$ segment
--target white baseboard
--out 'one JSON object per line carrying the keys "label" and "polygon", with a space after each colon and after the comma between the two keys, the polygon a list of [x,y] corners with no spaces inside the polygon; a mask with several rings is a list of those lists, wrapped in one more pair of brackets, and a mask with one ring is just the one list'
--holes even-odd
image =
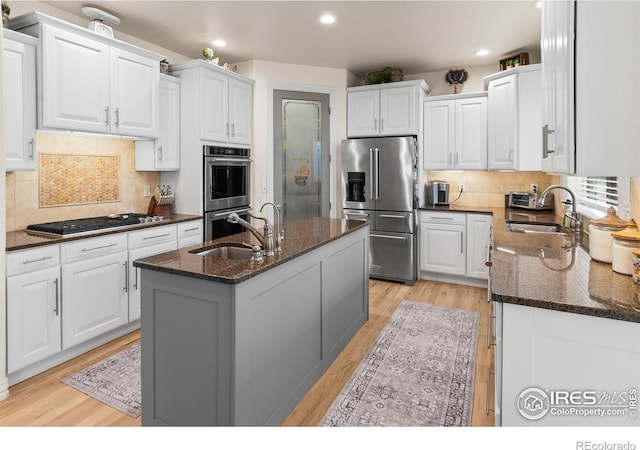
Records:
{"label": "white baseboard", "polygon": [[478,287],[488,288],[488,281],[483,279],[470,278],[462,276],[449,275],[430,272],[420,271],[420,279],[424,280],[444,282],[454,284]]}

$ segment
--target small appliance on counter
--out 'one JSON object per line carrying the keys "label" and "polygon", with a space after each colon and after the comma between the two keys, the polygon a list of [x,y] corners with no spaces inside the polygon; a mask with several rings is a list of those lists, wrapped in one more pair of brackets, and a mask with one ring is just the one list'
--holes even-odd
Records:
{"label": "small appliance on counter", "polygon": [[426,199],[427,205],[432,206],[445,206],[449,205],[449,183],[445,181],[435,180],[427,182],[426,191]]}
{"label": "small appliance on counter", "polygon": [[512,208],[518,208],[532,210],[554,210],[554,196],[551,192],[545,196],[544,206],[538,206],[537,203],[538,198],[536,193],[528,192],[519,192],[513,191],[505,194],[505,207]]}

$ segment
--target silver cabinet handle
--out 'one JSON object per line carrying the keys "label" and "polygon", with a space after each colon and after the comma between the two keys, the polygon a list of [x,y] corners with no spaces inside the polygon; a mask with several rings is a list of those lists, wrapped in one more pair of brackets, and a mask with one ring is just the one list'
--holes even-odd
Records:
{"label": "silver cabinet handle", "polygon": [[235,123],[232,123],[231,126],[231,136],[234,137],[235,137]]}
{"label": "silver cabinet handle", "polygon": [[492,342],[491,340],[492,334],[495,335],[492,331],[496,328],[492,327],[492,323],[496,318],[496,316],[489,313],[488,316],[488,321],[487,342],[487,348],[489,348],[496,345],[495,340]]}
{"label": "silver cabinet handle", "polygon": [[161,162],[162,162],[163,158],[163,146],[159,146],[158,149],[158,161]]}
{"label": "silver cabinet handle", "polygon": [[509,149],[509,161],[512,162],[514,161],[513,157],[513,153],[514,153],[512,149]]}
{"label": "silver cabinet handle", "polygon": [[542,132],[543,134],[542,138],[543,150],[543,159],[548,157],[550,153],[555,153],[555,150],[549,149],[548,142],[548,136],[555,133],[555,130],[549,130],[548,125],[544,125],[542,128]]}
{"label": "silver cabinet handle", "polygon": [[116,108],[115,111],[115,126],[118,127],[119,127],[119,108]]}
{"label": "silver cabinet handle", "polygon": [[95,247],[88,248],[84,248],[80,250],[83,252],[86,252],[95,250],[107,248],[112,247],[118,245],[117,243],[112,243],[104,245]]}
{"label": "silver cabinet handle", "polygon": [[143,240],[154,239],[163,237],[170,236],[170,233],[166,233],[164,234],[151,236],[143,237]]}
{"label": "silver cabinet handle", "polygon": [[184,230],[184,232],[188,232],[192,231],[199,230],[199,227],[195,227],[193,228],[189,228]]}
{"label": "silver cabinet handle", "polygon": [[225,126],[225,133],[228,137],[229,133],[229,123],[226,123]]}
{"label": "silver cabinet handle", "polygon": [[492,248],[491,244],[488,244],[486,247],[486,253],[485,266],[488,267],[492,267],[491,254],[491,248]]}
{"label": "silver cabinet handle", "polygon": [[21,262],[24,264],[29,264],[37,262],[39,262],[51,259],[54,258],[51,256],[45,256],[40,258],[29,260],[25,260]]}
{"label": "silver cabinet handle", "polygon": [[384,126],[384,118],[380,118],[380,130],[382,133]]}
{"label": "silver cabinet handle", "polygon": [[461,253],[464,253],[464,232],[460,231],[460,249]]}
{"label": "silver cabinet handle", "polygon": [[136,290],[138,290],[138,273],[139,269],[137,267],[134,272],[135,275],[133,287]]}
{"label": "silver cabinet handle", "polygon": [[29,159],[33,160],[34,159],[35,149],[35,145],[34,140],[33,138],[29,140],[29,156],[28,154]]}
{"label": "silver cabinet handle", "polygon": [[487,387],[486,408],[486,413],[488,416],[491,412],[495,412],[495,410],[491,408],[491,375],[495,375],[495,372],[491,371],[491,370],[488,366],[487,371]]}
{"label": "silver cabinet handle", "polygon": [[374,130],[377,131],[378,129],[378,119],[376,118],[374,118]]}
{"label": "silver cabinet handle", "polygon": [[107,106],[104,110],[105,114],[105,118],[104,123],[107,125],[109,125],[109,117],[110,119],[109,110],[109,106]]}
{"label": "silver cabinet handle", "polygon": [[128,284],[129,280],[128,269],[128,261],[126,261],[123,263],[124,271],[124,285],[123,289],[125,293],[128,292]]}
{"label": "silver cabinet handle", "polygon": [[451,166],[452,164],[452,152],[449,152],[448,155],[448,166]]}
{"label": "silver cabinet handle", "polygon": [[456,167],[458,167],[459,161],[459,152],[455,152],[454,165]]}
{"label": "silver cabinet handle", "polygon": [[455,220],[451,217],[444,217],[434,216],[430,216],[431,219],[436,220]]}
{"label": "silver cabinet handle", "polygon": [[58,278],[56,278],[53,283],[55,291],[55,306],[54,311],[56,316],[60,315],[59,314],[59,282]]}

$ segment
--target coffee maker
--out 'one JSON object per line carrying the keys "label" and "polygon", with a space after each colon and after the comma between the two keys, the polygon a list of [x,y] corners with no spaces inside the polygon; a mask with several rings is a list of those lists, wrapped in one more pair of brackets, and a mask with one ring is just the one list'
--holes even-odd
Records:
{"label": "coffee maker", "polygon": [[449,205],[449,183],[445,181],[436,180],[427,182],[426,192],[427,204],[430,206],[442,206]]}

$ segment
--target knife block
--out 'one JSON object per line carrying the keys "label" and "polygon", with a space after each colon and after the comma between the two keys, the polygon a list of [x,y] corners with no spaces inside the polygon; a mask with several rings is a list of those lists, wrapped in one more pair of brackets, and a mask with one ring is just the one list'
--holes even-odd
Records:
{"label": "knife block", "polygon": [[148,215],[157,216],[162,216],[166,217],[172,214],[171,208],[172,204],[163,205],[159,205],[156,200],[154,196],[152,196],[150,202],[149,207],[147,213]]}

